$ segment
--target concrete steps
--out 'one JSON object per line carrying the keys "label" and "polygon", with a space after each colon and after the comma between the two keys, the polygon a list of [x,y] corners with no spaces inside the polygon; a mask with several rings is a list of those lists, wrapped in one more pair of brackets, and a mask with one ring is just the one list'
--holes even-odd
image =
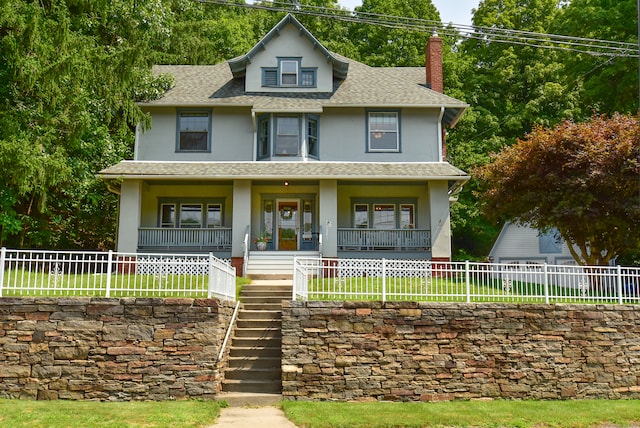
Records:
{"label": "concrete steps", "polygon": [[318,251],[251,251],[247,263],[246,270],[244,273],[245,276],[256,279],[291,279],[293,274],[293,260],[294,256],[305,257],[319,257]]}
{"label": "concrete steps", "polygon": [[222,389],[226,393],[281,394],[281,326],[282,300],[291,300],[292,288],[292,282],[280,280],[255,280],[250,284],[244,286],[239,299],[244,303],[239,311],[234,336],[232,337],[228,364]]}

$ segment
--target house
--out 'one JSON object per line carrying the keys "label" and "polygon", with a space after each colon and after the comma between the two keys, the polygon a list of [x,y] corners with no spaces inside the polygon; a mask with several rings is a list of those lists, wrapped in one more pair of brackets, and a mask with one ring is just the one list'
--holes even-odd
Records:
{"label": "house", "polygon": [[558,265],[575,265],[576,263],[565,240],[561,238],[555,229],[545,232],[540,231],[532,227],[506,222],[503,227],[490,252],[489,257],[494,263],[540,265],[545,264]]}
{"label": "house", "polygon": [[155,66],[154,73],[172,73],[176,84],[160,98],[139,105],[152,116],[151,128],[136,135],[134,160],[126,160],[100,171],[101,178],[119,185],[120,203],[117,250],[121,252],[212,252],[240,268],[246,255],[257,250],[254,239],[264,235],[269,252],[308,252],[326,257],[409,258],[451,260],[449,201],[469,176],[444,160],[446,129],[454,126],[468,105],[442,93],[442,42],[434,36],[426,48],[426,68],[374,68],[329,51],[290,13],[246,54],[214,66]]}

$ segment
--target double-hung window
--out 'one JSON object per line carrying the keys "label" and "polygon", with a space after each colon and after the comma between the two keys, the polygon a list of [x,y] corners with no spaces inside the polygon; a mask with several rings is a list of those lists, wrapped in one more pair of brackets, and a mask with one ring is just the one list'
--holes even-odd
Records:
{"label": "double-hung window", "polygon": [[385,112],[373,111],[368,113],[367,128],[368,126],[368,145],[367,150],[370,152],[400,152],[399,112]]}
{"label": "double-hung window", "polygon": [[300,133],[300,125],[298,116],[276,116],[276,127],[275,150],[275,155],[284,156],[299,155]]}
{"label": "double-hung window", "polygon": [[286,115],[270,114],[265,114],[258,117],[257,126],[257,159],[265,159],[275,156],[301,156],[301,148],[306,147],[306,156],[317,159],[319,156],[319,117],[311,114]]}
{"label": "double-hung window", "polygon": [[211,116],[209,111],[179,111],[177,116],[178,120],[177,129],[178,127],[177,146],[177,152],[206,152],[210,151],[210,138]]}
{"label": "double-hung window", "polygon": [[298,86],[298,70],[299,62],[296,60],[280,60],[280,80],[281,86]]}
{"label": "double-hung window", "polygon": [[278,58],[278,63],[277,67],[262,67],[262,87],[281,87],[290,88],[295,87],[312,88],[317,86],[317,67],[302,67],[302,58]]}
{"label": "double-hung window", "polygon": [[307,115],[306,120],[306,127],[307,131],[306,135],[307,143],[307,150],[308,156],[317,159],[319,158],[319,120],[317,116],[313,115]]}

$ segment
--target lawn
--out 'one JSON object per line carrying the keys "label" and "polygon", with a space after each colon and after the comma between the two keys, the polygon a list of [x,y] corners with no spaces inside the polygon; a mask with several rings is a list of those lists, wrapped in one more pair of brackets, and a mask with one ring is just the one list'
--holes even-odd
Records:
{"label": "lawn", "polygon": [[[471,302],[515,302],[533,304],[545,303],[545,285],[532,282],[510,280],[504,281],[500,278],[492,278],[486,275],[473,278],[467,283],[464,277],[457,276],[421,278],[417,277],[389,277],[384,281],[378,276],[315,278],[310,279],[307,284],[308,300],[367,300],[453,302],[466,302],[468,295]],[[550,303],[617,303],[617,299],[613,297],[611,289],[601,290],[586,290],[583,295],[579,289],[568,287],[552,286],[550,290]]]}
{"label": "lawn", "polygon": [[[70,296],[79,297],[103,297],[107,295],[107,282],[109,282],[109,297],[180,297],[203,298],[208,296],[209,276],[205,274],[198,275],[142,274],[114,273],[109,278],[108,274],[32,272],[21,269],[13,269],[4,271],[4,284],[2,284],[2,297],[26,297],[31,296],[64,297]],[[247,278],[236,277],[237,296],[243,285],[249,282]]]}
{"label": "lawn", "polygon": [[544,427],[575,428],[614,426],[626,427],[633,426],[640,426],[640,401],[636,400],[531,401],[498,401],[462,401],[431,403],[400,403],[378,402],[356,403],[318,402],[300,402],[284,401],[282,405],[287,417],[300,427],[311,428],[330,428],[347,427],[351,428],[472,427],[505,427],[540,428]]}
{"label": "lawn", "polygon": [[78,401],[44,401],[10,400],[0,400],[0,427],[23,428],[120,428],[124,427],[157,428],[203,428],[212,425],[219,414],[220,404],[214,401],[133,402],[100,402]]}
{"label": "lawn", "polygon": [[[301,428],[361,428],[462,427],[579,428],[613,426],[623,427],[640,426],[640,401],[636,400],[521,401],[464,401],[429,403],[401,403],[379,402],[357,403],[317,402],[300,402],[284,401],[282,406],[288,418]],[[26,427],[59,428],[113,428],[117,427],[164,428],[205,428],[214,424],[222,405],[213,401],[131,402],[48,401],[9,400],[0,400],[0,426],[16,428]],[[255,421],[258,427],[261,421]]]}

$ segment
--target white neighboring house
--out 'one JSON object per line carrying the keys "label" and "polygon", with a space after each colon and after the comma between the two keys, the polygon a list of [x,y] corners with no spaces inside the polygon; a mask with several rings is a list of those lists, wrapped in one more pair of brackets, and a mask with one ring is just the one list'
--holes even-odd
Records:
{"label": "white neighboring house", "polygon": [[504,264],[534,264],[573,265],[577,264],[573,258],[565,241],[553,230],[544,233],[536,229],[529,227],[507,222],[503,227],[490,252],[489,256],[492,262]]}
{"label": "white neighboring house", "polygon": [[267,251],[316,253],[325,257],[414,258],[446,261],[451,259],[450,202],[469,176],[445,161],[445,129],[453,127],[469,105],[442,94],[442,40],[433,37],[426,48],[426,67],[371,67],[329,51],[290,13],[246,54],[213,66],[155,66],[155,73],[172,73],[176,85],[158,99],[139,104],[152,118],[151,129],[136,134],[134,159],[123,161],[100,172],[101,178],[119,187],[120,201],[117,247],[119,252],[212,252],[218,257],[228,258],[241,271],[248,235],[249,251],[256,251],[255,237],[267,236]]}

